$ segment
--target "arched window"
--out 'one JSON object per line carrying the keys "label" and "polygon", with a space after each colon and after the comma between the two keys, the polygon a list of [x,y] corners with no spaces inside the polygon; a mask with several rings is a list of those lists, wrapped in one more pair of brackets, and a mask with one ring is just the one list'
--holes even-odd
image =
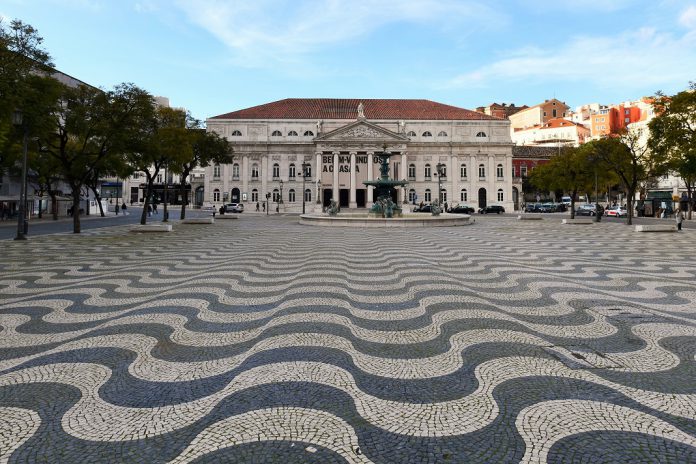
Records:
{"label": "arched window", "polygon": [[279,137],[282,136],[282,135],[281,131],[277,130],[274,130],[271,135],[271,136],[275,137]]}
{"label": "arched window", "polygon": [[312,194],[311,189],[305,189],[304,194],[304,201],[309,202],[313,201],[312,200]]}
{"label": "arched window", "polygon": [[424,201],[427,202],[431,202],[431,190],[426,188],[424,196]]}
{"label": "arched window", "polygon": [[251,168],[251,175],[252,179],[257,180],[259,177],[259,171],[258,164],[253,164]]}
{"label": "arched window", "polygon": [[296,200],[295,195],[295,191],[294,189],[290,189],[288,192],[288,199],[289,203],[294,203]]}
{"label": "arched window", "polygon": [[213,177],[215,178],[219,178],[221,170],[220,171],[220,166],[219,164],[215,164],[213,167]]}
{"label": "arched window", "polygon": [[272,175],[274,179],[280,177],[280,167],[278,163],[274,163],[272,169]]}
{"label": "arched window", "polygon": [[289,167],[289,177],[290,179],[294,179],[296,175],[296,169],[295,164],[290,164]]}
{"label": "arched window", "polygon": [[213,194],[213,201],[215,202],[219,202],[220,200],[220,190],[218,189],[214,189]]}
{"label": "arched window", "polygon": [[481,131],[476,134],[476,137],[487,137],[486,133],[482,131]]}
{"label": "arched window", "polygon": [[425,137],[432,137],[432,133],[430,131],[426,131],[422,133],[422,136]]}
{"label": "arched window", "polygon": [[462,179],[466,179],[467,177],[467,166],[464,164],[463,163],[460,167],[460,176]]}
{"label": "arched window", "polygon": [[430,179],[431,177],[431,168],[430,164],[426,164],[424,168],[424,174],[426,179]]}
{"label": "arched window", "polygon": [[241,131],[237,130],[234,130],[231,134],[231,136],[242,136],[242,135]]}
{"label": "arched window", "polygon": [[503,165],[498,163],[496,171],[497,178],[503,178],[504,171],[503,169]]}
{"label": "arched window", "polygon": [[309,136],[313,137],[314,135],[314,133],[312,131],[308,130],[306,131],[305,131],[303,135],[305,136]]}
{"label": "arched window", "polygon": [[258,194],[258,190],[253,188],[251,196],[251,201],[254,202],[258,202],[259,200]]}
{"label": "arched window", "polygon": [[447,137],[448,133],[444,131],[440,131],[438,134],[439,137]]}
{"label": "arched window", "polygon": [[416,137],[416,133],[413,131],[409,131],[407,134],[408,137]]}
{"label": "arched window", "polygon": [[478,169],[479,173],[479,178],[485,178],[485,166],[484,164],[480,164]]}
{"label": "arched window", "polygon": [[415,164],[410,164],[408,168],[408,175],[409,179],[415,179],[416,175],[416,168]]}
{"label": "arched window", "polygon": [[312,175],[312,169],[311,164],[308,163],[304,165],[305,172],[304,170],[304,176],[308,179],[310,179]]}
{"label": "arched window", "polygon": [[408,197],[408,201],[411,203],[415,204],[416,198],[416,193],[415,189],[410,189],[409,192]]}
{"label": "arched window", "polygon": [[288,136],[298,136],[298,133],[295,131],[293,130],[288,132]]}
{"label": "arched window", "polygon": [[498,189],[497,194],[497,201],[501,202],[504,201],[504,193],[502,189]]}
{"label": "arched window", "polygon": [[274,202],[278,202],[280,198],[279,191],[278,189],[274,189],[272,193],[272,201]]}
{"label": "arched window", "polygon": [[239,179],[240,168],[238,163],[234,163],[233,166],[232,173],[233,179],[237,180],[238,179]]}
{"label": "arched window", "polygon": [[439,164],[438,167],[439,171],[439,175],[443,178],[446,178],[447,176],[447,169],[446,165],[442,164]]}
{"label": "arched window", "polygon": [[468,201],[468,196],[467,191],[466,189],[462,189],[460,193],[460,201],[464,202]]}

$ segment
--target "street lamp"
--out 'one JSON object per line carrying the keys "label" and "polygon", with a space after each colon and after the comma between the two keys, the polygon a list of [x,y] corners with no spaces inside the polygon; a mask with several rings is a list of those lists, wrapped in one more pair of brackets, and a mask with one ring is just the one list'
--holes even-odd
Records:
{"label": "street lamp", "polygon": [[283,179],[279,180],[279,184],[280,194],[278,200],[278,212],[280,212],[280,207],[283,203]]}
{"label": "street lamp", "polygon": [[307,163],[303,163],[302,166],[303,184],[302,195],[303,197],[302,214],[305,214],[306,210],[305,201],[306,200],[305,195],[305,188],[307,173],[307,169],[310,165]]}
{"label": "street lamp", "polygon": [[443,169],[446,165],[442,163],[438,163],[436,166],[438,178],[438,201],[441,208],[442,206],[442,197],[441,180]]}
{"label": "street lamp", "polygon": [[15,240],[26,240],[26,236],[28,232],[28,223],[26,219],[27,184],[27,172],[28,131],[27,124],[24,123],[23,118],[23,114],[21,110],[14,110],[12,117],[12,121],[14,125],[23,127],[23,153],[22,176],[22,184],[20,194],[20,201],[18,215],[17,236],[16,234]]}

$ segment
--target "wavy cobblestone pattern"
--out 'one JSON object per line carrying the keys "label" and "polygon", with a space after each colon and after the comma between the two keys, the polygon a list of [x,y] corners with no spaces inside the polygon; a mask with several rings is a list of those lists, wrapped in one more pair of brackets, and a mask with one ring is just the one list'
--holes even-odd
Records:
{"label": "wavy cobblestone pattern", "polygon": [[428,230],[333,230],[299,226],[293,217],[247,217],[235,222],[176,228],[172,234],[138,237],[121,228],[100,229],[80,235],[41,236],[24,243],[3,241],[0,259],[0,462],[375,462],[696,462],[696,264],[688,253],[696,236],[690,231],[668,235],[636,234],[624,225],[599,223],[586,228],[565,227],[550,220],[528,223],[505,218],[479,218],[472,227]]}

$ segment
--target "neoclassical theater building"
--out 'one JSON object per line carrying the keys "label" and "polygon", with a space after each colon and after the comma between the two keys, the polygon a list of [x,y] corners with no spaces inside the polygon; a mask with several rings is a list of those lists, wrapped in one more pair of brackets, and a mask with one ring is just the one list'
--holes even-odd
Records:
{"label": "neoclassical theater building", "polygon": [[232,164],[211,166],[206,169],[204,189],[204,204],[218,206],[225,202],[244,203],[247,211],[269,198],[269,208],[298,212],[302,210],[303,196],[309,211],[335,200],[345,208],[368,208],[372,206],[373,192],[362,181],[379,177],[377,154],[385,149],[391,153],[391,178],[408,180],[406,188],[394,192],[395,202],[412,204],[437,200],[439,188],[442,200],[451,204],[464,203],[477,207],[498,203],[509,210],[513,210],[512,147],[509,121],[469,110],[427,100],[391,99],[286,99],[212,117],[207,120],[207,129],[227,138],[233,144],[234,160]]}

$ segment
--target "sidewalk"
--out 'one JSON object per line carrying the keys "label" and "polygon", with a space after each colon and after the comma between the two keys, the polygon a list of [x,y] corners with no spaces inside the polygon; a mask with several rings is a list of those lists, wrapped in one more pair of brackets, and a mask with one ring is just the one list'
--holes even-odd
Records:
{"label": "sidewalk", "polygon": [[[72,222],[72,216],[61,215],[54,221],[52,214],[44,214],[42,218],[38,216],[33,216],[28,219],[29,226],[34,225],[50,223],[55,223]],[[105,216],[103,218],[99,213],[87,215],[80,215],[80,221],[111,218],[112,217],[127,216],[131,214],[128,210],[124,212],[119,212],[118,215],[110,211],[104,211]],[[16,216],[12,218],[0,221],[0,227],[17,227],[17,218]]]}

